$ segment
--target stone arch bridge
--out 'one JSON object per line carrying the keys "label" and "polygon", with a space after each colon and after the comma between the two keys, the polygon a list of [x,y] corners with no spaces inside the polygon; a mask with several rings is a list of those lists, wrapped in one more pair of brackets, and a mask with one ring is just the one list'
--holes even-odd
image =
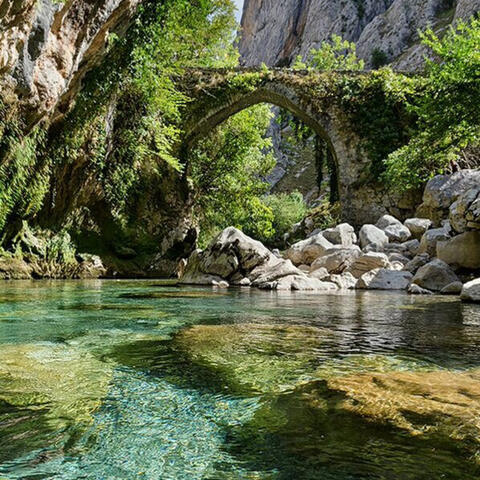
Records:
{"label": "stone arch bridge", "polygon": [[[269,103],[287,110],[300,119],[327,143],[337,168],[338,188],[343,219],[356,225],[374,222],[384,213],[391,213],[399,217],[411,214],[416,195],[409,195],[409,200],[390,193],[374,173],[374,159],[371,153],[372,142],[382,142],[382,125],[377,125],[378,135],[367,128],[359,128],[358,114],[351,104],[359,99],[349,100],[345,92],[358,91],[360,99],[364,91],[363,108],[369,108],[368,102],[372,102],[371,109],[382,108],[400,129],[404,122],[403,116],[404,106],[388,100],[387,95],[382,95],[382,72],[323,72],[299,71],[288,69],[259,69],[240,68],[236,69],[202,69],[188,70],[180,81],[181,88],[190,99],[185,108],[183,124],[184,135],[181,150],[183,157],[188,164],[188,152],[198,140],[224,121],[242,110],[259,103]],[[391,130],[392,126],[390,121],[384,128]],[[371,99],[372,93],[369,89],[375,92],[375,102]]]}

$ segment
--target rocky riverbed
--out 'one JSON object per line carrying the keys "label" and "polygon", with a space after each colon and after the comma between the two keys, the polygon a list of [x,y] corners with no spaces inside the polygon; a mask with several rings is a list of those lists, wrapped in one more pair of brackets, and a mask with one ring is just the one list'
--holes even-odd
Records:
{"label": "rocky riverbed", "polygon": [[329,229],[313,231],[309,237],[292,245],[283,252],[268,250],[265,246],[232,227],[225,229],[204,251],[196,250],[188,260],[184,260],[181,266],[181,284],[204,284],[227,288],[231,285],[274,290],[292,290],[333,291],[341,289],[406,290],[411,294],[433,294],[458,295],[465,301],[480,301],[480,170],[463,170],[450,175],[435,176],[426,186],[422,203],[417,210],[418,217],[407,219],[403,222],[390,215],[384,215],[374,224],[367,224],[356,230],[353,226],[343,223]]}

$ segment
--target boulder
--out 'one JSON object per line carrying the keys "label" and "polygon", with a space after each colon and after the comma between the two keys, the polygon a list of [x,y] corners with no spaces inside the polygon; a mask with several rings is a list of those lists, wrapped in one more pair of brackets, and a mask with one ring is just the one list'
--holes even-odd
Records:
{"label": "boulder", "polygon": [[458,197],[458,199],[450,206],[449,213],[449,220],[452,227],[457,233],[464,233],[468,228],[467,212],[471,214],[470,209],[475,202],[480,199],[480,187],[476,187],[468,190]]}
{"label": "boulder", "polygon": [[408,218],[404,223],[405,227],[407,227],[411,233],[414,238],[420,239],[426,231],[430,228],[432,224],[431,220],[423,218]]}
{"label": "boulder", "polygon": [[407,289],[412,280],[413,276],[411,273],[404,271],[396,271],[384,269],[376,269],[362,275],[356,285],[357,289],[389,290],[403,290]]}
{"label": "boulder", "polygon": [[412,283],[408,288],[408,293],[415,295],[433,295],[433,292],[427,289],[425,289],[416,284]]}
{"label": "boulder", "polygon": [[302,271],[294,266],[290,260],[285,260],[272,256],[266,261],[248,273],[247,276],[251,281],[253,286],[257,287],[262,284],[272,282],[286,276],[295,275],[306,275]]}
{"label": "boulder", "polygon": [[323,256],[314,261],[310,269],[312,271],[322,268],[326,268],[329,273],[337,274],[341,273],[351,266],[355,259],[359,257],[362,253],[358,246],[351,246],[346,248],[341,247],[339,248],[333,248],[326,251]]}
{"label": "boulder", "polygon": [[340,245],[344,247],[348,247],[354,245],[357,241],[357,237],[353,227],[347,223],[344,223],[339,225],[334,228],[327,229],[322,232],[324,237],[334,245]]}
{"label": "boulder", "polygon": [[260,286],[269,283],[276,282],[283,277],[299,275],[298,276],[307,278],[305,274],[293,265],[291,261],[278,258],[274,255],[261,243],[252,239],[233,227],[229,227],[219,234],[211,243],[205,251],[196,250],[189,258],[180,281],[183,284],[200,284],[224,287],[228,284]]}
{"label": "boulder", "polygon": [[480,269],[480,232],[476,231],[469,231],[445,241],[439,241],[437,244],[437,257],[450,265],[463,268],[472,269]]}
{"label": "boulder", "polygon": [[348,270],[355,278],[360,278],[364,274],[372,270],[379,268],[385,268],[390,267],[390,264],[388,258],[384,253],[374,252],[369,252],[362,255],[355,260],[352,265]]}
{"label": "boulder", "polygon": [[404,242],[408,240],[411,236],[410,230],[394,217],[390,215],[383,215],[378,221],[376,225],[379,229],[383,230],[391,242]]}
{"label": "boulder", "polygon": [[277,281],[267,282],[257,285],[261,289],[268,290],[291,291],[291,290],[298,291],[321,291],[328,292],[334,291],[338,288],[335,284],[327,282],[323,282],[317,279],[309,277],[305,275],[289,275],[278,279]]}
{"label": "boulder", "polygon": [[384,231],[374,225],[368,224],[364,224],[359,233],[359,238],[361,247],[364,248],[370,245],[376,245],[382,247],[387,244],[389,240],[387,236]]}
{"label": "boulder", "polygon": [[321,280],[327,279],[330,275],[326,268],[324,268],[322,267],[310,272],[309,275],[309,277],[314,278]]}
{"label": "boulder", "polygon": [[291,260],[295,265],[305,264],[310,265],[318,258],[325,254],[326,251],[333,247],[333,244],[324,237],[322,233],[318,233],[318,234],[297,243],[293,245],[286,251],[285,256],[286,258]]}
{"label": "boulder", "polygon": [[417,255],[418,252],[420,247],[420,243],[418,239],[414,239],[408,241],[401,244],[404,250],[404,254],[407,255],[407,253],[413,256]]}
{"label": "boulder", "polygon": [[449,265],[438,259],[434,259],[419,269],[413,278],[412,282],[423,288],[433,291],[438,292],[451,283],[460,281]]}
{"label": "boulder", "polygon": [[435,256],[436,252],[436,247],[438,242],[447,240],[451,237],[442,227],[437,229],[433,229],[428,231],[423,235],[418,249],[418,253],[427,253],[431,256]]}
{"label": "boulder", "polygon": [[431,179],[427,184],[424,192],[423,201],[417,212],[423,214],[434,221],[434,223],[439,224],[441,219],[446,217],[450,207],[462,194],[471,189],[480,185],[480,170],[467,169],[461,170],[450,175],[438,175]]}
{"label": "boulder", "polygon": [[467,282],[463,287],[461,293],[461,300],[468,302],[480,302],[480,278]]}
{"label": "boulder", "polygon": [[388,255],[388,259],[390,263],[400,263],[404,266],[409,263],[410,259],[399,253],[392,253]]}
{"label": "boulder", "polygon": [[462,282],[458,281],[459,282],[453,282],[444,287],[440,292],[441,294],[448,295],[458,295],[462,292],[463,286]]}
{"label": "boulder", "polygon": [[327,280],[332,283],[336,284],[339,289],[343,290],[350,289],[354,289],[358,280],[349,272],[345,272],[339,275],[337,274],[330,275]]}
{"label": "boulder", "polygon": [[424,253],[422,254],[416,255],[414,258],[405,265],[404,270],[412,273],[415,274],[418,270],[420,268],[427,264],[431,259],[430,255],[428,253]]}

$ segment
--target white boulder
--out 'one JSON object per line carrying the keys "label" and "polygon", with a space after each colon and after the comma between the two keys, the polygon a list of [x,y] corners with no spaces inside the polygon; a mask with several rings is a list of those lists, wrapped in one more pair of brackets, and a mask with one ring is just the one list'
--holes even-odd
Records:
{"label": "white boulder", "polygon": [[467,282],[463,287],[461,293],[461,300],[468,302],[480,302],[480,278]]}
{"label": "white boulder", "polygon": [[359,233],[359,238],[361,247],[365,248],[370,245],[374,245],[382,247],[388,243],[389,239],[385,232],[376,226],[371,224],[364,224]]}
{"label": "white boulder", "polygon": [[285,256],[286,258],[291,260],[295,265],[305,264],[310,265],[318,258],[322,256],[325,252],[333,247],[333,244],[324,237],[322,233],[319,233],[305,240],[299,242],[293,245],[286,251]]}
{"label": "white boulder", "polygon": [[411,273],[404,271],[396,271],[384,269],[376,269],[362,275],[356,285],[357,289],[389,290],[403,290],[407,289],[411,282],[413,277]]}

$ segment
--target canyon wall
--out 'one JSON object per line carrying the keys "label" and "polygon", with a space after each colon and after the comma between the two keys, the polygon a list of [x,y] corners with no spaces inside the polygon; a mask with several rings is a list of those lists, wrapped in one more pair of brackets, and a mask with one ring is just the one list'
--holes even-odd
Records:
{"label": "canyon wall", "polygon": [[418,43],[418,32],[430,25],[439,32],[458,18],[467,18],[480,10],[480,0],[339,0],[334,2],[330,0],[246,0],[243,13],[241,38],[239,45],[243,65],[258,65],[263,62],[270,66],[290,65],[297,55],[305,55],[311,48],[317,48],[334,33],[356,43],[359,56],[365,60],[367,67],[371,67],[375,61],[375,54],[400,69],[416,69],[421,66],[424,52]]}

